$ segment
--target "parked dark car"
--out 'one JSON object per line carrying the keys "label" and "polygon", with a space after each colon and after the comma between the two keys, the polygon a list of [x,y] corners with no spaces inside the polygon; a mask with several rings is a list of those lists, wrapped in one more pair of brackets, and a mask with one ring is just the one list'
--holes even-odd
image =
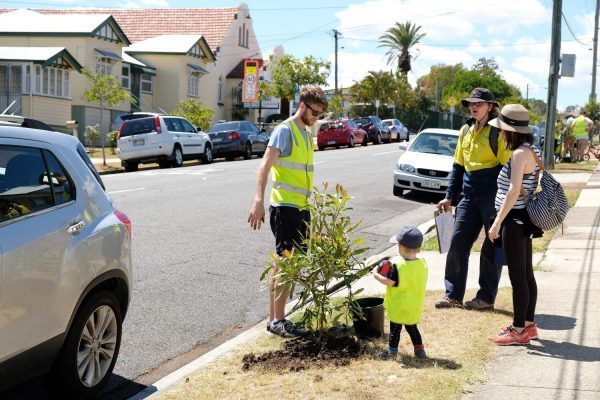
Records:
{"label": "parked dark car", "polygon": [[338,149],[342,144],[351,148],[357,143],[361,144],[365,147],[368,143],[368,136],[364,130],[357,127],[354,121],[346,119],[341,119],[321,124],[317,137],[317,145],[319,150],[322,150],[327,147],[334,146]]}
{"label": "parked dark car", "polygon": [[261,157],[266,150],[268,142],[268,138],[265,132],[260,130],[252,123],[245,121],[231,121],[227,122],[221,122],[214,125],[209,129],[208,133],[213,145],[213,158],[224,157],[229,161],[241,156],[245,159],[249,159],[255,154]]}
{"label": "parked dark car", "polygon": [[381,118],[374,116],[365,117],[357,118],[353,120],[357,125],[360,128],[366,131],[368,135],[369,140],[374,144],[379,144],[385,141],[385,142],[390,143],[391,141],[391,136],[389,128],[382,124]]}

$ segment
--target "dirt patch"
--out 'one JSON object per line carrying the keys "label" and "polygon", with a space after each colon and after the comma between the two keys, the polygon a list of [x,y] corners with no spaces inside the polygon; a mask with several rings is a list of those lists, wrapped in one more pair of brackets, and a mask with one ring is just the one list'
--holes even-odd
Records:
{"label": "dirt patch", "polygon": [[365,352],[366,345],[354,336],[337,336],[327,333],[318,335],[313,333],[306,336],[292,339],[284,342],[282,349],[261,354],[249,353],[242,357],[243,371],[254,369],[277,371],[298,371],[329,366],[346,366]]}

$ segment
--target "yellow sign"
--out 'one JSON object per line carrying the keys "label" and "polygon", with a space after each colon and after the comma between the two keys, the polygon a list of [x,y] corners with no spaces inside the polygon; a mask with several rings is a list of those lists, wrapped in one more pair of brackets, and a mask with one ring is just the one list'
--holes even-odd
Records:
{"label": "yellow sign", "polygon": [[258,60],[244,60],[244,77],[243,86],[242,90],[243,102],[254,102],[258,101]]}

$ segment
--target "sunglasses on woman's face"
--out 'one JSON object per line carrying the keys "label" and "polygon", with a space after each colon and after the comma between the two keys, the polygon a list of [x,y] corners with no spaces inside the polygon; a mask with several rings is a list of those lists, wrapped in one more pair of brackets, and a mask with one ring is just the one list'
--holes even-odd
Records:
{"label": "sunglasses on woman's face", "polygon": [[324,115],[326,113],[323,111],[318,111],[313,109],[308,103],[304,103],[307,108],[311,111],[312,115],[312,116],[316,117],[320,117]]}

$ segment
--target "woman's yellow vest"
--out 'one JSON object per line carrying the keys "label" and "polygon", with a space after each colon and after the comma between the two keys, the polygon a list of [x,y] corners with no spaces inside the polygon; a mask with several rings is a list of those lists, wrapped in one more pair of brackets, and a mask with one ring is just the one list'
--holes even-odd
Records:
{"label": "woman's yellow vest", "polygon": [[401,257],[397,256],[390,259],[391,263],[396,266],[398,273],[398,287],[388,286],[386,292],[384,300],[384,305],[389,320],[398,324],[413,325],[418,323],[421,319],[424,302],[428,272],[427,266],[424,260],[420,258],[413,260],[405,260]]}
{"label": "woman's yellow vest", "polygon": [[298,127],[291,119],[282,122],[289,127],[291,134],[292,150],[289,156],[279,158],[271,169],[273,182],[270,200],[271,205],[278,206],[292,206],[302,209],[307,208],[310,195],[313,185],[313,159],[314,147],[312,135],[310,131],[306,130],[306,140],[305,140]]}
{"label": "woman's yellow vest", "polygon": [[588,136],[587,128],[587,124],[584,116],[580,116],[575,119],[573,126],[572,133],[572,134],[575,138],[579,139],[580,138],[587,138]]}

